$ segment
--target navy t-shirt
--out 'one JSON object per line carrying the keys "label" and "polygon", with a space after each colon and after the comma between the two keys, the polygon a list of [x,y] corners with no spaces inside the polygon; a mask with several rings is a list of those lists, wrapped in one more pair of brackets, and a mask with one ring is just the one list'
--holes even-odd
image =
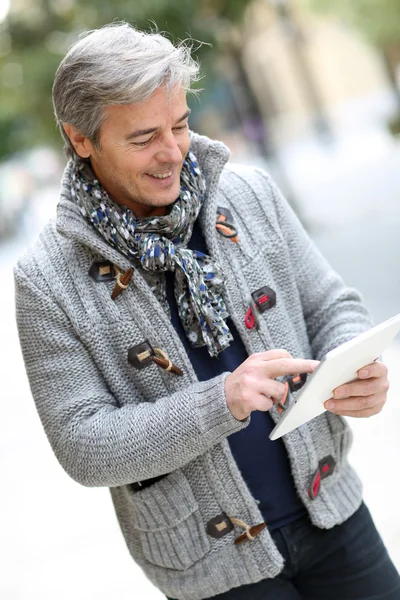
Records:
{"label": "navy t-shirt", "polygon": [[[264,519],[270,530],[280,527],[304,515],[306,511],[296,492],[290,470],[289,462],[285,447],[281,439],[274,441],[269,440],[269,433],[273,430],[274,424],[268,412],[253,411],[251,415],[250,424],[244,429],[229,436],[228,441],[235,460],[253,496],[257,500]],[[193,348],[185,335],[178,313],[174,293],[174,273],[166,272],[168,302],[171,310],[171,320],[184,345],[197,376],[200,381],[208,380],[226,371],[233,372],[248,356],[242,341],[232,321],[228,319],[227,324],[234,338],[229,347],[219,354],[217,358],[212,358],[205,347]],[[188,248],[197,250],[207,254],[207,249],[198,222],[196,222]]]}

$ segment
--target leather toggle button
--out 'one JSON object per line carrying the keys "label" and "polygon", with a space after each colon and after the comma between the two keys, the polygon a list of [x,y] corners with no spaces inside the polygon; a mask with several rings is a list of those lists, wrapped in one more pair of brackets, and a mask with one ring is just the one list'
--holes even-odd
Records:
{"label": "leather toggle button", "polygon": [[285,386],[285,392],[284,396],[277,404],[277,409],[280,414],[287,408],[286,403],[288,397],[289,391],[292,393],[300,390],[306,382],[308,374],[306,373],[300,373],[302,374],[291,376],[292,375],[285,376],[283,382]]}
{"label": "leather toggle button", "polygon": [[111,297],[113,301],[128,287],[129,283],[132,278],[134,270],[131,266],[125,273],[121,273],[117,268],[117,281],[112,293]]}
{"label": "leather toggle button", "polygon": [[117,274],[115,266],[109,261],[101,260],[95,260],[91,265],[89,272],[90,277],[97,282],[105,282],[114,280],[116,278]]}
{"label": "leather toggle button", "polygon": [[233,216],[230,210],[222,207],[217,207],[217,218],[216,227],[219,233],[223,236],[229,239],[237,244],[239,241],[237,228],[234,224]]}
{"label": "leather toggle button", "polygon": [[146,339],[145,341],[129,349],[128,350],[128,361],[131,365],[140,370],[148,366],[153,362],[166,371],[182,376],[184,372],[172,362],[164,351],[159,348],[153,348],[149,342]]}
{"label": "leather toggle button", "polygon": [[159,348],[154,347],[154,354],[152,357],[153,362],[165,370],[176,374],[182,376],[184,372],[178,367],[170,360],[165,352]]}
{"label": "leather toggle button", "polygon": [[336,464],[335,460],[334,459],[330,454],[319,461],[319,468],[321,475],[321,479],[324,479],[332,474],[335,468]]}
{"label": "leather toggle button", "polygon": [[266,523],[264,522],[257,525],[250,527],[249,530],[240,535],[239,537],[235,539],[234,544],[237,545],[249,540],[252,541],[252,538],[254,538],[262,531],[266,528]]}
{"label": "leather toggle button", "polygon": [[249,303],[249,307],[245,316],[245,324],[248,329],[259,328],[259,321],[256,312],[262,313],[272,308],[276,305],[276,293],[271,289],[267,285],[252,293]]}
{"label": "leather toggle button", "polygon": [[217,213],[218,217],[222,216],[226,218],[224,219],[230,223],[233,223],[234,219],[233,220],[233,216],[230,210],[226,208],[222,207],[217,207]]}
{"label": "leather toggle button", "polygon": [[291,376],[287,376],[286,378],[288,382],[289,388],[292,393],[295,392],[299,391],[304,385],[306,383],[308,374],[306,373],[300,373],[302,374]]}
{"label": "leather toggle button", "polygon": [[221,513],[221,514],[209,520],[206,526],[206,533],[210,536],[216,539],[220,539],[232,531],[234,527],[230,519],[225,513]]}
{"label": "leather toggle button", "polygon": [[264,286],[251,294],[253,300],[259,312],[262,313],[272,308],[276,305],[276,294],[269,286]]}
{"label": "leather toggle button", "polygon": [[330,454],[319,461],[319,465],[318,470],[314,473],[308,493],[310,499],[313,500],[317,497],[320,491],[321,480],[322,480],[329,476],[333,473],[336,464],[334,459]]}
{"label": "leather toggle button", "polygon": [[148,366],[153,362],[152,357],[154,356],[154,352],[153,348],[149,342],[146,339],[145,341],[133,347],[128,350],[128,361],[131,365],[140,370]]}

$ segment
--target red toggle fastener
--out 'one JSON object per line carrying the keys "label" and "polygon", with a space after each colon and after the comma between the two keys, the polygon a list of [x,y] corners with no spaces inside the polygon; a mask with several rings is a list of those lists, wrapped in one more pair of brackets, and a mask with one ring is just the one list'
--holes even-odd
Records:
{"label": "red toggle fastener", "polygon": [[247,311],[245,317],[245,324],[248,329],[253,329],[255,325],[255,318],[251,306]]}
{"label": "red toggle fastener", "polygon": [[320,490],[321,481],[332,474],[335,468],[335,462],[334,458],[330,454],[319,461],[319,465],[318,469],[314,474],[312,478],[311,485],[308,491],[309,497],[312,501],[316,498]]}
{"label": "red toggle fastener", "polygon": [[261,304],[263,304],[269,301],[269,297],[268,295],[264,295],[262,296],[258,299],[258,303]]}
{"label": "red toggle fastener", "polygon": [[308,491],[310,499],[313,500],[316,498],[319,492],[320,488],[321,478],[321,474],[319,470],[318,470],[314,476],[312,482],[310,489]]}

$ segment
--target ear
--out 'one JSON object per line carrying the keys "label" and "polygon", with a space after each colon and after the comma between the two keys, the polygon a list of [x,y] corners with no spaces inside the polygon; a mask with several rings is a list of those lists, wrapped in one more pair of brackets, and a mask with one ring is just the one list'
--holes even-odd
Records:
{"label": "ear", "polygon": [[82,158],[89,158],[94,150],[93,144],[91,143],[89,139],[79,132],[79,130],[73,125],[64,122],[63,127],[64,131],[68,137],[74,148],[77,154]]}

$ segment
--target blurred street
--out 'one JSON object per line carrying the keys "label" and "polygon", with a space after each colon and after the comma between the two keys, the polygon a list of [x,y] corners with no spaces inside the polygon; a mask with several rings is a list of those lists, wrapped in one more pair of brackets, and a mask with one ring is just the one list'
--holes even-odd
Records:
{"label": "blurred street", "polygon": [[[0,502],[1,561],[0,597],[4,600],[68,600],[72,598],[89,600],[145,598],[155,600],[163,597],[144,577],[129,556],[115,518],[107,489],[85,489],[68,478],[52,455],[31,398],[19,349],[14,318],[12,267],[21,251],[31,242],[44,222],[54,213],[58,195],[58,188],[51,185],[34,194],[31,213],[27,215],[18,236],[0,245],[0,275],[2,283],[0,322],[2,343],[0,360],[3,384],[0,424],[0,456],[3,490]],[[349,284],[361,290],[377,323],[400,312],[400,279],[398,265],[400,250],[400,172],[400,144],[384,130],[378,117],[381,110],[387,110],[385,98],[377,98],[373,107],[364,108],[377,117],[366,124],[362,118],[363,105],[352,106],[343,116],[339,135],[330,145],[322,146],[312,138],[284,147],[281,157],[294,189],[303,221],[323,253]],[[394,343],[384,357],[390,369],[391,387],[388,404],[383,414],[368,420],[352,421],[356,438],[351,459],[365,483],[365,499],[396,565],[400,570],[400,523],[396,461],[400,451],[400,383],[396,376],[400,355],[400,346]]]}

